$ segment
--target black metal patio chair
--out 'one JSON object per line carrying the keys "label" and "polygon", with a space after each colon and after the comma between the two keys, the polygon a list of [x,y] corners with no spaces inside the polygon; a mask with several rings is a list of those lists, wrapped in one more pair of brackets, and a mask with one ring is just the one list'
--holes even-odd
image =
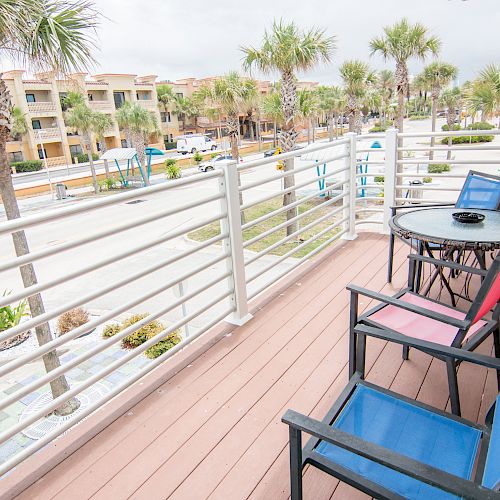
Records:
{"label": "black metal patio chair", "polygon": [[[389,499],[440,499],[457,498],[480,499],[500,499],[500,411],[495,411],[495,404],[489,411],[484,425],[479,425],[465,419],[449,414],[364,381],[361,373],[356,372],[322,421],[288,410],[281,419],[289,427],[291,500],[302,500],[302,472],[305,465],[309,464],[376,498]],[[500,370],[500,360],[464,350],[415,339],[409,341],[406,336],[394,333],[391,341],[428,351],[436,356],[473,363]],[[356,330],[358,336],[379,336],[381,330],[359,324]],[[312,436],[302,450],[302,432]],[[358,360],[358,366],[364,371],[362,360]],[[496,407],[500,406],[500,394],[496,402]]]}
{"label": "black metal patio chair", "polygon": [[[351,292],[350,313],[349,376],[355,375],[358,357],[364,359],[366,348],[366,335],[359,339],[356,333],[356,325],[363,324],[377,328],[381,337],[391,341],[393,332],[403,334],[407,341],[403,348],[403,359],[408,359],[410,345],[418,339],[449,347],[459,348],[466,351],[472,351],[493,334],[495,355],[500,358],[500,334],[499,329],[500,301],[500,256],[496,257],[488,271],[469,267],[449,261],[442,261],[419,255],[409,255],[410,266],[408,287],[391,297],[351,284],[346,287]],[[454,270],[479,275],[484,278],[480,288],[468,311],[464,312],[414,292],[415,288],[414,266],[419,262],[428,262],[439,268],[450,268]],[[446,363],[452,412],[460,416],[460,403],[457,376],[458,362],[451,358],[443,358],[428,352]],[[359,316],[358,312],[358,303],[360,295],[379,302],[379,304]],[[500,372],[496,373],[500,390]],[[491,320],[485,317],[493,310]],[[365,375],[361,369],[361,376]]]}

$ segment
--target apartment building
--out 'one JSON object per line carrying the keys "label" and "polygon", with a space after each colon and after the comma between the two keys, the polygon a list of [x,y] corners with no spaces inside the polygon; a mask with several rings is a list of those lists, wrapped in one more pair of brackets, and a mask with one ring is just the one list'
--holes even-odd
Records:
{"label": "apartment building", "polygon": [[[160,111],[158,107],[155,81],[157,77],[153,75],[139,77],[133,74],[99,74],[90,78],[84,73],[70,74],[67,79],[61,80],[48,73],[38,73],[34,79],[23,79],[24,70],[16,70],[3,73],[3,77],[11,94],[13,105],[19,107],[25,116],[28,126],[28,133],[21,137],[14,137],[7,145],[7,153],[11,162],[33,159],[46,159],[48,166],[62,165],[74,161],[74,157],[82,151],[80,138],[76,132],[65,125],[63,97],[70,91],[77,91],[82,93],[92,109],[114,116],[115,112],[126,102],[135,102],[157,115],[160,122]],[[105,134],[107,148],[126,146],[125,138],[115,122]],[[98,152],[98,143],[93,144],[94,152]],[[163,148],[163,143],[150,145]]]}

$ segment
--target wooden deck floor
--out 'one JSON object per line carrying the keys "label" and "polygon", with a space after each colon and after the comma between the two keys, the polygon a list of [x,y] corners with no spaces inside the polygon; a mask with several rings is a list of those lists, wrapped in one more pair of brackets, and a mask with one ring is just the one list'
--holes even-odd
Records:
{"label": "wooden deck floor", "polygon": [[[320,418],[331,405],[347,381],[347,336],[349,296],[344,287],[350,282],[389,293],[405,284],[407,246],[398,246],[395,261],[397,270],[393,285],[386,285],[387,237],[363,232],[358,239],[339,248],[326,262],[291,286],[256,313],[254,319],[218,342],[204,354],[86,444],[22,494],[20,498],[67,499],[95,498],[112,500],[125,498],[146,499],[166,498],[185,499],[285,499],[289,497],[287,429],[279,420],[288,407]],[[375,340],[368,343],[367,361],[369,367],[368,380],[441,408],[447,408],[448,397],[444,364],[412,350],[409,361],[402,362],[400,347]],[[495,376],[491,371],[464,364],[460,370],[463,416],[481,421],[496,392]],[[363,495],[315,469],[305,469],[304,490],[306,499],[359,498]],[[492,352],[490,343],[481,348],[482,353]],[[369,307],[369,301],[361,302],[361,308]]]}

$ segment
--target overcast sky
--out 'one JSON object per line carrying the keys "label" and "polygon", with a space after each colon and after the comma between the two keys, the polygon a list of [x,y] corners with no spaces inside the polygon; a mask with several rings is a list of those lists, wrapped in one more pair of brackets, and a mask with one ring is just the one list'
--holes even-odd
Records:
{"label": "overcast sky", "polygon": [[[265,29],[270,27],[274,19],[290,20],[305,28],[316,26],[325,29],[327,34],[336,36],[337,47],[331,64],[321,66],[299,77],[304,80],[317,80],[325,84],[339,83],[338,67],[346,59],[358,58],[368,61],[376,69],[387,67],[393,69],[393,62],[384,62],[380,56],[370,57],[368,44],[372,37],[382,34],[382,28],[406,16],[413,22],[421,22],[442,39],[441,59],[459,66],[459,82],[470,79],[486,64],[492,62],[500,63],[500,0],[233,0],[95,0],[96,6],[105,17],[99,30],[99,49],[95,55],[100,64],[92,73],[107,72],[145,74],[156,74],[161,79],[175,79],[192,76],[199,77],[223,74],[232,69],[241,70],[241,45],[259,45]],[[422,68],[422,62],[411,62],[410,69],[415,74]]]}

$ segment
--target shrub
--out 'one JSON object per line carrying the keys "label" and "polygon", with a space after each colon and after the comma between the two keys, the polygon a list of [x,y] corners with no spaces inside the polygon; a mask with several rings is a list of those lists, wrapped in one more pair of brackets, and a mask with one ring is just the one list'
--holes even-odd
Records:
{"label": "shrub", "polygon": [[117,188],[117,185],[122,182],[112,176],[109,177],[98,181],[98,184],[101,191],[105,191],[105,190],[109,191]]}
{"label": "shrub", "polygon": [[[473,135],[471,136],[458,136],[452,138],[452,144],[462,144],[475,143],[492,142],[495,136],[491,135]],[[448,137],[446,137],[441,140],[441,144],[448,144]]]}
{"label": "shrub", "polygon": [[[457,131],[461,130],[461,128],[460,124],[454,124],[452,127],[452,131]],[[442,131],[449,131],[449,126],[446,124],[445,124],[441,126]]]}
{"label": "shrub", "polygon": [[384,183],[384,176],[382,175],[378,175],[380,176],[375,176],[374,178],[374,182],[377,183]]}
{"label": "shrub", "polygon": [[[80,163],[84,163],[89,161],[88,159],[88,155],[85,153],[79,153],[74,156],[74,158],[75,156],[79,164]],[[92,153],[92,159],[94,160],[98,160],[99,158],[99,157],[96,153]]]}
{"label": "shrub", "polygon": [[369,128],[369,133],[383,132],[387,130],[388,126],[376,125],[375,126],[370,129]]}
{"label": "shrub", "polygon": [[174,164],[166,167],[166,175],[167,179],[177,179],[181,177],[182,176],[182,172],[181,167],[178,166]]}
{"label": "shrub", "polygon": [[176,159],[172,158],[167,158],[164,163],[166,167],[168,167],[176,165],[177,161]]}
{"label": "shrub", "polygon": [[[8,305],[0,308],[0,332],[7,330],[20,324],[22,318],[27,315],[27,301],[23,300],[15,306]],[[0,342],[0,351],[16,346],[26,340],[30,336],[30,331],[28,330],[6,340]],[[3,296],[7,295],[7,292],[3,292]]]}
{"label": "shrub", "polygon": [[439,173],[448,172],[452,169],[451,168],[449,164],[431,164],[433,165],[428,165],[428,173],[439,174]]}
{"label": "shrub", "polygon": [[427,119],[430,118],[430,115],[426,114],[412,114],[414,115],[410,115],[410,121],[414,121]]}
{"label": "shrub", "polygon": [[13,162],[11,165],[17,173],[30,172],[38,171],[43,168],[43,164],[42,160],[25,160],[27,161]]}
{"label": "shrub", "polygon": [[432,177],[424,177],[423,179],[423,183],[432,183]]}
{"label": "shrub", "polygon": [[197,152],[193,155],[193,159],[197,164],[201,163],[202,160],[203,162],[203,155],[198,152]]}
{"label": "shrub", "polygon": [[211,153],[210,158],[212,159],[216,158],[219,154],[220,153]]}
{"label": "shrub", "polygon": [[174,331],[164,339],[159,341],[158,343],[152,346],[145,351],[145,355],[150,359],[154,359],[166,352],[179,343],[180,343],[181,339],[178,334],[178,331]]}
{"label": "shrub", "polygon": [[121,330],[121,326],[116,323],[112,323],[114,324],[109,324],[105,326],[102,333],[102,337],[105,338],[109,338],[117,334]]}
{"label": "shrub", "polygon": [[466,128],[469,130],[490,130],[496,128],[491,124],[487,122],[475,122],[477,123],[469,124]]}
{"label": "shrub", "polygon": [[164,145],[166,150],[176,149],[177,143],[175,141],[171,142],[164,141]]}
{"label": "shrub", "polygon": [[59,335],[63,335],[88,322],[89,320],[89,315],[87,311],[82,308],[74,308],[62,314],[58,319],[57,324],[57,328]]}

